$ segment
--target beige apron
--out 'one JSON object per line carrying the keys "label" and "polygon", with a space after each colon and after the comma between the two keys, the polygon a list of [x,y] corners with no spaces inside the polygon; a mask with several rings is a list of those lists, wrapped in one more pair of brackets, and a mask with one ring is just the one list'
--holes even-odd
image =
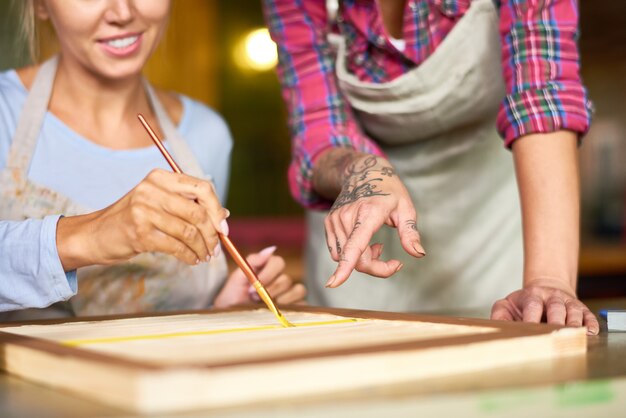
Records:
{"label": "beige apron", "polygon": [[[180,262],[173,257],[156,253],[147,253],[138,256],[127,262],[111,266],[92,266],[78,269],[78,294],[67,303],[59,303],[45,309],[31,309],[0,314],[0,320],[16,320],[75,315],[96,315],[204,308],[210,305],[227,275],[227,268],[224,256],[214,257],[211,262],[192,267]],[[38,219],[48,215],[59,214],[70,216],[93,212],[88,208],[84,208],[59,193],[31,182],[28,178],[30,164],[47,110],[56,72],[58,58],[54,57],[41,66],[22,110],[13,140],[6,168],[0,172],[0,219],[11,220]],[[145,81],[145,87],[159,123],[175,158],[185,172],[198,177],[205,177],[197,161],[163,108],[150,85]]]}
{"label": "beige apron", "polygon": [[405,264],[403,270],[386,280],[355,272],[345,284],[336,289],[325,289],[324,284],[337,267],[328,252],[324,234],[323,220],[327,212],[309,211],[307,215],[309,238],[307,245],[307,280],[311,304],[394,311],[430,310],[487,306],[519,287],[522,281],[523,255],[519,200],[511,155],[503,147],[495,128],[497,109],[505,94],[501,70],[497,11],[491,0],[474,0],[469,9],[432,55],[418,67],[388,83],[376,84],[362,82],[345,70],[345,45],[340,44],[337,56],[336,73],[340,88],[353,108],[364,131],[379,143],[409,190],[418,214],[418,227],[428,256],[418,260],[406,254],[402,248],[395,229],[384,227],[371,241],[384,243],[383,259],[396,258]]}

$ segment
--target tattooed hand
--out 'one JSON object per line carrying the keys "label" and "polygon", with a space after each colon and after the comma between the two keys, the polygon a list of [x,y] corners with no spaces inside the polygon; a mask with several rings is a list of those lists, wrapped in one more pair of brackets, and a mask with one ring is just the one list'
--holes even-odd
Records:
{"label": "tattooed hand", "polygon": [[419,258],[425,255],[416,226],[416,212],[410,197],[403,183],[389,162],[384,158],[345,149],[334,149],[326,152],[320,159],[314,170],[314,186],[318,192],[328,197],[337,197],[325,221],[327,245],[333,259],[338,262],[338,267],[327,283],[326,287],[337,287],[346,281],[354,269],[378,277],[389,277],[402,268],[400,261],[393,259],[386,261],[380,260],[382,244],[369,245],[373,234],[384,224],[397,228],[403,248],[413,256]]}

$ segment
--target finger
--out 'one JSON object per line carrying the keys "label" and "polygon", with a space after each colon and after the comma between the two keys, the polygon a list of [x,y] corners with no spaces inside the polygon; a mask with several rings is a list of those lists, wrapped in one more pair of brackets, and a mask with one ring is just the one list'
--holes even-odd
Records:
{"label": "finger", "polygon": [[306,296],[306,289],[304,285],[300,283],[297,283],[287,291],[277,297],[276,301],[280,304],[299,304],[303,303]]}
{"label": "finger", "polygon": [[155,181],[161,181],[163,185],[173,190],[182,195],[191,197],[207,210],[213,229],[228,235],[227,223],[223,222],[227,216],[228,212],[223,208],[216,193],[212,182],[182,174],[172,173],[168,176],[164,176],[157,169],[149,174],[150,177],[156,172],[153,177]]}
{"label": "finger", "polygon": [[380,228],[384,221],[380,214],[361,206],[357,218],[359,225],[357,229],[352,232],[344,247],[336,270],[327,283],[327,287],[334,288],[344,283],[348,278],[355,267],[364,251],[369,247],[369,242],[374,233]]}
{"label": "finger", "polygon": [[381,243],[375,243],[370,246],[372,259],[379,259],[382,254],[384,245]]}
{"label": "finger", "polygon": [[399,223],[397,228],[401,243],[405,251],[415,257],[420,258],[425,256],[425,251],[421,243],[421,238],[417,228],[417,224],[415,210],[412,208],[408,210],[404,210],[398,214],[399,218]]}
{"label": "finger", "polygon": [[575,300],[569,300],[565,305],[567,312],[567,319],[565,323],[567,326],[574,327],[583,327],[583,306]]}
{"label": "finger", "polygon": [[495,302],[492,308],[490,319],[497,320],[514,321],[519,319],[514,315],[513,311],[509,308],[510,302],[504,299],[502,299]]}
{"label": "finger", "polygon": [[587,335],[595,335],[599,334],[600,326],[596,316],[589,310],[585,309],[583,312],[583,316],[584,324],[587,328]]}
{"label": "finger", "polygon": [[283,273],[286,265],[285,261],[282,257],[278,256],[272,256],[263,267],[257,274],[257,276],[264,285],[268,285],[274,281],[279,276]]}
{"label": "finger", "polygon": [[270,284],[266,286],[266,290],[269,292],[272,297],[277,297],[283,293],[289,290],[293,285],[293,281],[289,276],[285,274],[281,274],[273,280]]}
{"label": "finger", "polygon": [[[164,170],[157,169],[150,172],[146,178],[148,182],[154,185],[156,189],[161,189],[169,194],[177,194],[181,197],[190,199],[200,206],[202,215],[197,215],[199,222],[193,222],[198,228],[203,236],[210,255],[216,255],[218,239],[215,231],[220,231],[228,235],[228,226],[225,220],[229,212],[222,207],[216,194],[212,183],[206,181],[182,174],[168,172]],[[150,193],[156,193],[153,189]],[[167,201],[170,199],[163,199]]]}
{"label": "finger", "polygon": [[527,295],[524,299],[522,305],[522,309],[523,321],[525,322],[540,323],[543,312],[543,304],[542,300],[538,297],[534,295]]}
{"label": "finger", "polygon": [[337,239],[334,230],[333,222],[331,219],[332,214],[326,217],[324,222],[325,226],[325,232],[327,247],[332,259],[335,261],[339,261],[339,255],[337,251],[336,243]]}
{"label": "finger", "polygon": [[148,233],[150,244],[147,251],[159,252],[171,255],[184,263],[191,265],[194,265],[200,263],[194,251],[182,242],[157,230],[153,230],[149,235]]}
{"label": "finger", "polygon": [[331,217],[331,221],[333,221],[333,228],[335,232],[335,248],[340,261],[343,253],[344,247],[353,228],[358,228],[360,225],[353,225],[351,220],[352,218],[350,211],[340,209]]}
{"label": "finger", "polygon": [[376,244],[365,249],[355,268],[357,271],[372,275],[381,278],[387,278],[399,271],[403,266],[400,261],[393,259],[386,261],[377,259],[380,257],[380,253],[375,256],[374,251],[378,251],[382,252],[382,244],[378,244],[379,248],[372,249]]}
{"label": "finger", "polygon": [[270,246],[263,249],[257,253],[254,253],[247,256],[246,259],[250,266],[255,272],[259,272],[266,264],[271,258],[275,251],[276,251],[277,247],[275,246]]}
{"label": "finger", "polygon": [[195,253],[196,259],[204,261],[208,259],[209,251],[200,232],[196,226],[166,212],[159,211],[148,207],[142,206],[139,210],[144,212],[144,216],[148,218],[153,227],[163,233],[181,242]]}
{"label": "finger", "polygon": [[560,325],[564,325],[567,317],[569,319],[570,310],[566,308],[565,303],[561,297],[554,295],[549,298],[546,302],[545,306],[546,310],[547,323],[551,324]]}

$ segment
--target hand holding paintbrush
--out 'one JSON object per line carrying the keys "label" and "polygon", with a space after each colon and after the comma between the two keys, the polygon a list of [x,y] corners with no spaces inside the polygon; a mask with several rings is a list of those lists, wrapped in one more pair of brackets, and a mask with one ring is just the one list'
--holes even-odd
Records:
{"label": "hand holding paintbrush", "polygon": [[[220,240],[231,256],[255,289],[261,299],[274,314],[282,325],[289,328],[294,325],[286,320],[280,311],[275,305],[269,294],[259,280],[253,269],[239,252],[224,232],[220,230],[217,233]],[[138,118],[141,123],[174,172],[182,175],[182,171],[174,160],[143,116],[139,113]]]}

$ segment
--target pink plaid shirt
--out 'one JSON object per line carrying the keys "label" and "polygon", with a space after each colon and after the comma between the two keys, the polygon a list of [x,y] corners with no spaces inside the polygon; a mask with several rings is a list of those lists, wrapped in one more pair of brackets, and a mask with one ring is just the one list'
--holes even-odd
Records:
{"label": "pink plaid shirt", "polygon": [[[503,99],[497,119],[497,129],[509,147],[519,137],[533,133],[545,133],[565,129],[583,134],[588,130],[590,122],[590,104],[579,74],[579,55],[576,41],[578,34],[578,0],[496,0],[500,13],[500,30],[502,49],[502,65],[507,94]],[[280,61],[278,73],[289,112],[289,121],[293,139],[293,157],[289,171],[290,188],[295,198],[305,206],[323,208],[330,204],[315,193],[312,186],[312,168],[318,156],[330,147],[349,147],[359,151],[383,155],[379,147],[359,129],[349,105],[338,89],[334,71],[334,59],[327,37],[329,27],[325,0],[264,0],[265,15],[273,38],[277,42]],[[347,69],[363,81],[377,83],[388,82],[421,64],[428,58],[469,8],[471,0],[407,0],[402,33],[407,46],[401,53],[391,43],[382,22],[376,0],[340,0],[341,5],[338,16],[339,28],[347,43]]]}

